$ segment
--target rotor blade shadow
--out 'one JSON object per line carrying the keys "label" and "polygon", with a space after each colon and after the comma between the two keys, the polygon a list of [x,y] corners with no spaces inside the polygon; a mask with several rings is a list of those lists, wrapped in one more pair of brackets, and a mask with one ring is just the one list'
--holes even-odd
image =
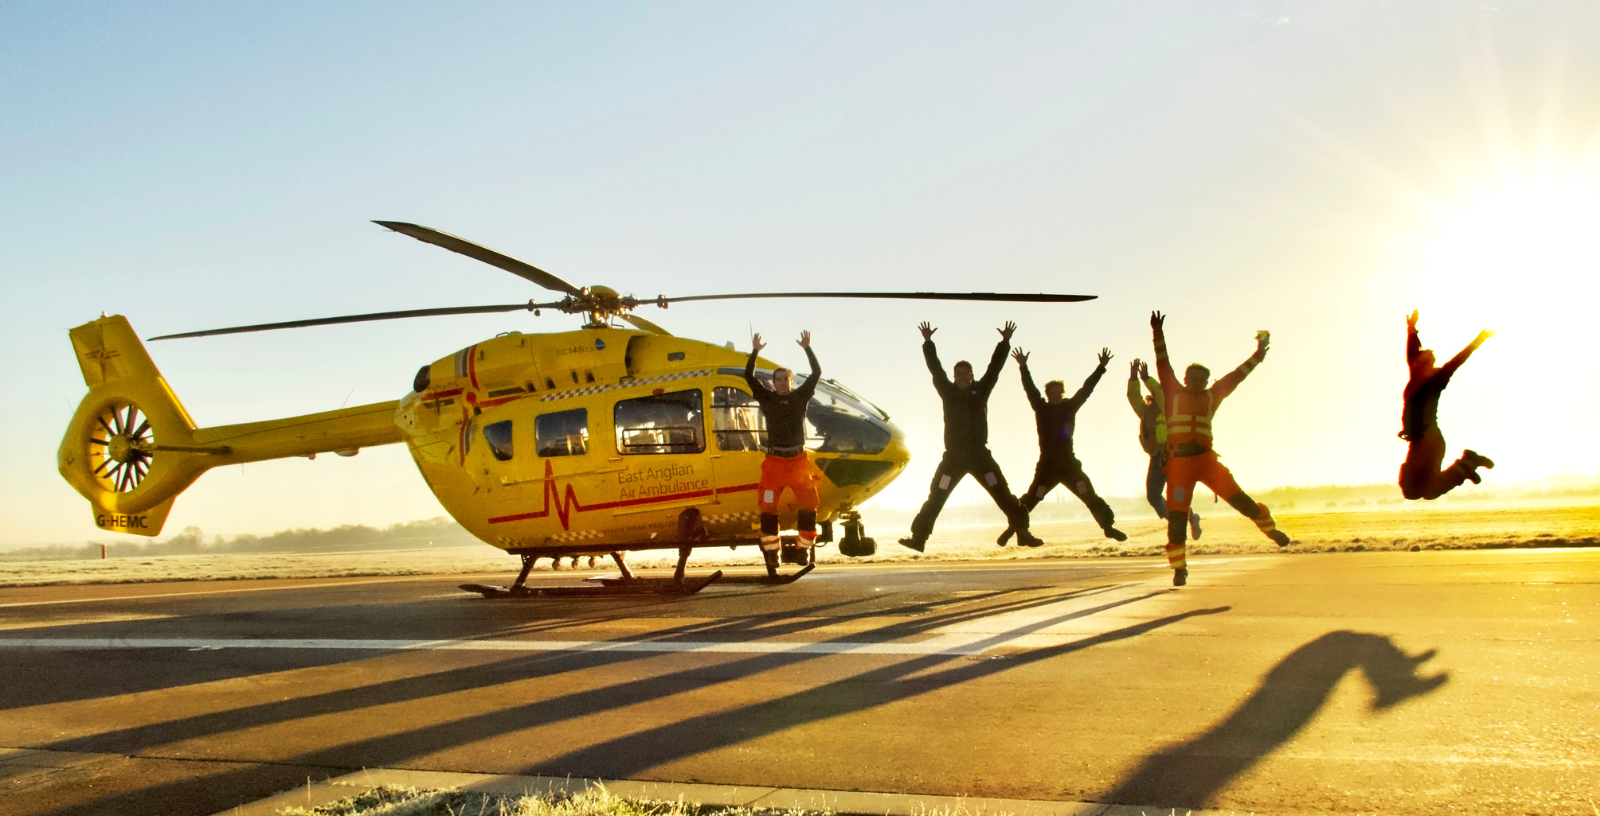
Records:
{"label": "rotor blade shadow", "polygon": [[1165,749],[1144,760],[1136,770],[1101,798],[1104,802],[1170,808],[1207,808],[1224,788],[1266,756],[1288,742],[1308,724],[1348,672],[1359,667],[1374,693],[1371,710],[1382,711],[1408,699],[1435,691],[1449,680],[1446,672],[1424,677],[1417,674],[1419,665],[1435,657],[1435,649],[1409,656],[1385,636],[1341,630],[1327,633],[1291,652],[1266,674],[1258,688],[1225,719],[1200,736]]}

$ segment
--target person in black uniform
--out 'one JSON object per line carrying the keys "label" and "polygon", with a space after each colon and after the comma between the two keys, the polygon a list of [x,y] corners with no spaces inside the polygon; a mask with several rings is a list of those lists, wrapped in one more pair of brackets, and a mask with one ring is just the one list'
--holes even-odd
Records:
{"label": "person in black uniform", "polygon": [[[1047,382],[1044,397],[1040,395],[1028,368],[1029,354],[1018,348],[1011,353],[1018,363],[1023,386],[1035,416],[1040,448],[1040,457],[1032,484],[1018,502],[1029,513],[1059,484],[1063,485],[1085,504],[1107,537],[1124,542],[1128,536],[1114,527],[1114,513],[1107,503],[1097,494],[1073,452],[1073,437],[1076,413],[1086,401],[1105,372],[1112,354],[1104,347],[1098,357],[1098,366],[1070,399],[1065,398],[1063,381],[1058,380]],[[996,541],[1001,547],[1006,545],[1014,531],[1009,527]]]}
{"label": "person in black uniform", "polygon": [[952,368],[953,382],[944,372],[931,337],[936,330],[924,321],[919,327],[924,339],[923,348],[924,357],[943,405],[945,451],[932,481],[929,497],[912,522],[910,537],[901,539],[899,543],[922,553],[938,516],[954,488],[965,475],[975,476],[1007,517],[1018,538],[1019,544],[1036,547],[1043,543],[1029,532],[1027,512],[1009,491],[1005,480],[987,447],[987,400],[994,387],[1010,346],[1009,341],[1017,326],[1009,321],[999,331],[1002,337],[981,380],[974,382],[972,364],[961,360]]}
{"label": "person in black uniform", "polygon": [[1455,372],[1494,332],[1483,330],[1466,347],[1442,366],[1437,366],[1433,350],[1422,348],[1417,328],[1420,313],[1414,310],[1407,318],[1407,359],[1410,375],[1403,393],[1404,404],[1400,437],[1409,443],[1407,456],[1399,472],[1399,482],[1404,498],[1433,500],[1469,480],[1476,484],[1482,482],[1477,468],[1494,468],[1493,460],[1467,448],[1457,461],[1441,470],[1447,444],[1437,424],[1437,411],[1439,398]]}
{"label": "person in black uniform", "polygon": [[810,331],[803,331],[799,343],[806,353],[811,369],[810,377],[798,388],[793,387],[793,370],[781,368],[774,370],[772,388],[768,388],[755,377],[756,358],[764,345],[759,334],[754,335],[744,377],[766,420],[767,454],[762,463],[758,490],[761,530],[761,544],[769,575],[776,575],[780,543],[778,509],[784,488],[791,490],[798,508],[798,564],[807,561],[816,538],[816,516],[819,500],[815,483],[819,475],[805,453],[805,425],[806,411],[820,377],[820,367],[810,344]]}

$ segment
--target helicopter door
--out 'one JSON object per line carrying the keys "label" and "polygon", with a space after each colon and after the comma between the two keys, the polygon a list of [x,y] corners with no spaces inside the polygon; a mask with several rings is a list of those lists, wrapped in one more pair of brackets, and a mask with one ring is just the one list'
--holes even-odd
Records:
{"label": "helicopter door", "polygon": [[718,386],[713,389],[712,418],[715,449],[711,456],[714,478],[720,501],[727,501],[726,494],[749,493],[753,495],[759,483],[761,464],[767,442],[765,419],[759,405],[747,390],[731,386]]}
{"label": "helicopter door", "polygon": [[616,515],[632,515],[671,510],[670,516],[676,517],[677,508],[707,504],[715,501],[711,468],[707,456],[707,443],[703,404],[704,392],[700,389],[686,389],[621,400],[613,405],[614,443],[621,468],[616,474],[617,493],[613,506]]}

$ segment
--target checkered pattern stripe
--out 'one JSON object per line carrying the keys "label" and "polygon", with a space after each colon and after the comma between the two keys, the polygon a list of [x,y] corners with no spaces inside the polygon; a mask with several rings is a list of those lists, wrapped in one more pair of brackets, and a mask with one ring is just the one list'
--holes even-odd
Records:
{"label": "checkered pattern stripe", "polygon": [[541,399],[542,402],[554,401],[595,394],[613,390],[638,387],[679,380],[709,376],[716,372],[711,369],[678,372],[633,380],[627,383],[589,386],[573,390],[544,395]]}
{"label": "checkered pattern stripe", "polygon": [[738,513],[714,514],[703,516],[703,520],[707,523],[712,524],[722,524],[739,522],[744,521],[755,521],[759,519],[759,514],[754,512],[740,512]]}
{"label": "checkered pattern stripe", "polygon": [[549,537],[548,542],[565,542],[591,540],[598,539],[604,537],[604,533],[596,530],[574,530]]}

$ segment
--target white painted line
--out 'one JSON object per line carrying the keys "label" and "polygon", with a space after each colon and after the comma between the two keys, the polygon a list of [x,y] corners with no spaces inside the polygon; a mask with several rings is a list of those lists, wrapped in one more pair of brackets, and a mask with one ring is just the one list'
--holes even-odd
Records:
{"label": "white painted line", "polygon": [[272,639],[132,638],[0,638],[0,649],[114,650],[177,649],[200,651],[231,649],[323,650],[338,651],[479,651],[761,654],[845,654],[907,656],[980,654],[995,645],[995,635],[943,635],[917,642],[771,642],[500,640]]}
{"label": "white painted line", "polygon": [[[302,589],[311,589],[424,580],[454,577],[433,575],[429,576],[377,576],[367,579],[330,582],[315,578],[286,579],[307,582],[288,585],[264,586],[207,590],[99,597],[81,597],[29,602],[0,603],[0,608],[6,608],[119,601],[179,597]],[[32,589],[37,587],[6,587],[6,589]],[[103,586],[103,584],[85,584],[82,586]]]}

